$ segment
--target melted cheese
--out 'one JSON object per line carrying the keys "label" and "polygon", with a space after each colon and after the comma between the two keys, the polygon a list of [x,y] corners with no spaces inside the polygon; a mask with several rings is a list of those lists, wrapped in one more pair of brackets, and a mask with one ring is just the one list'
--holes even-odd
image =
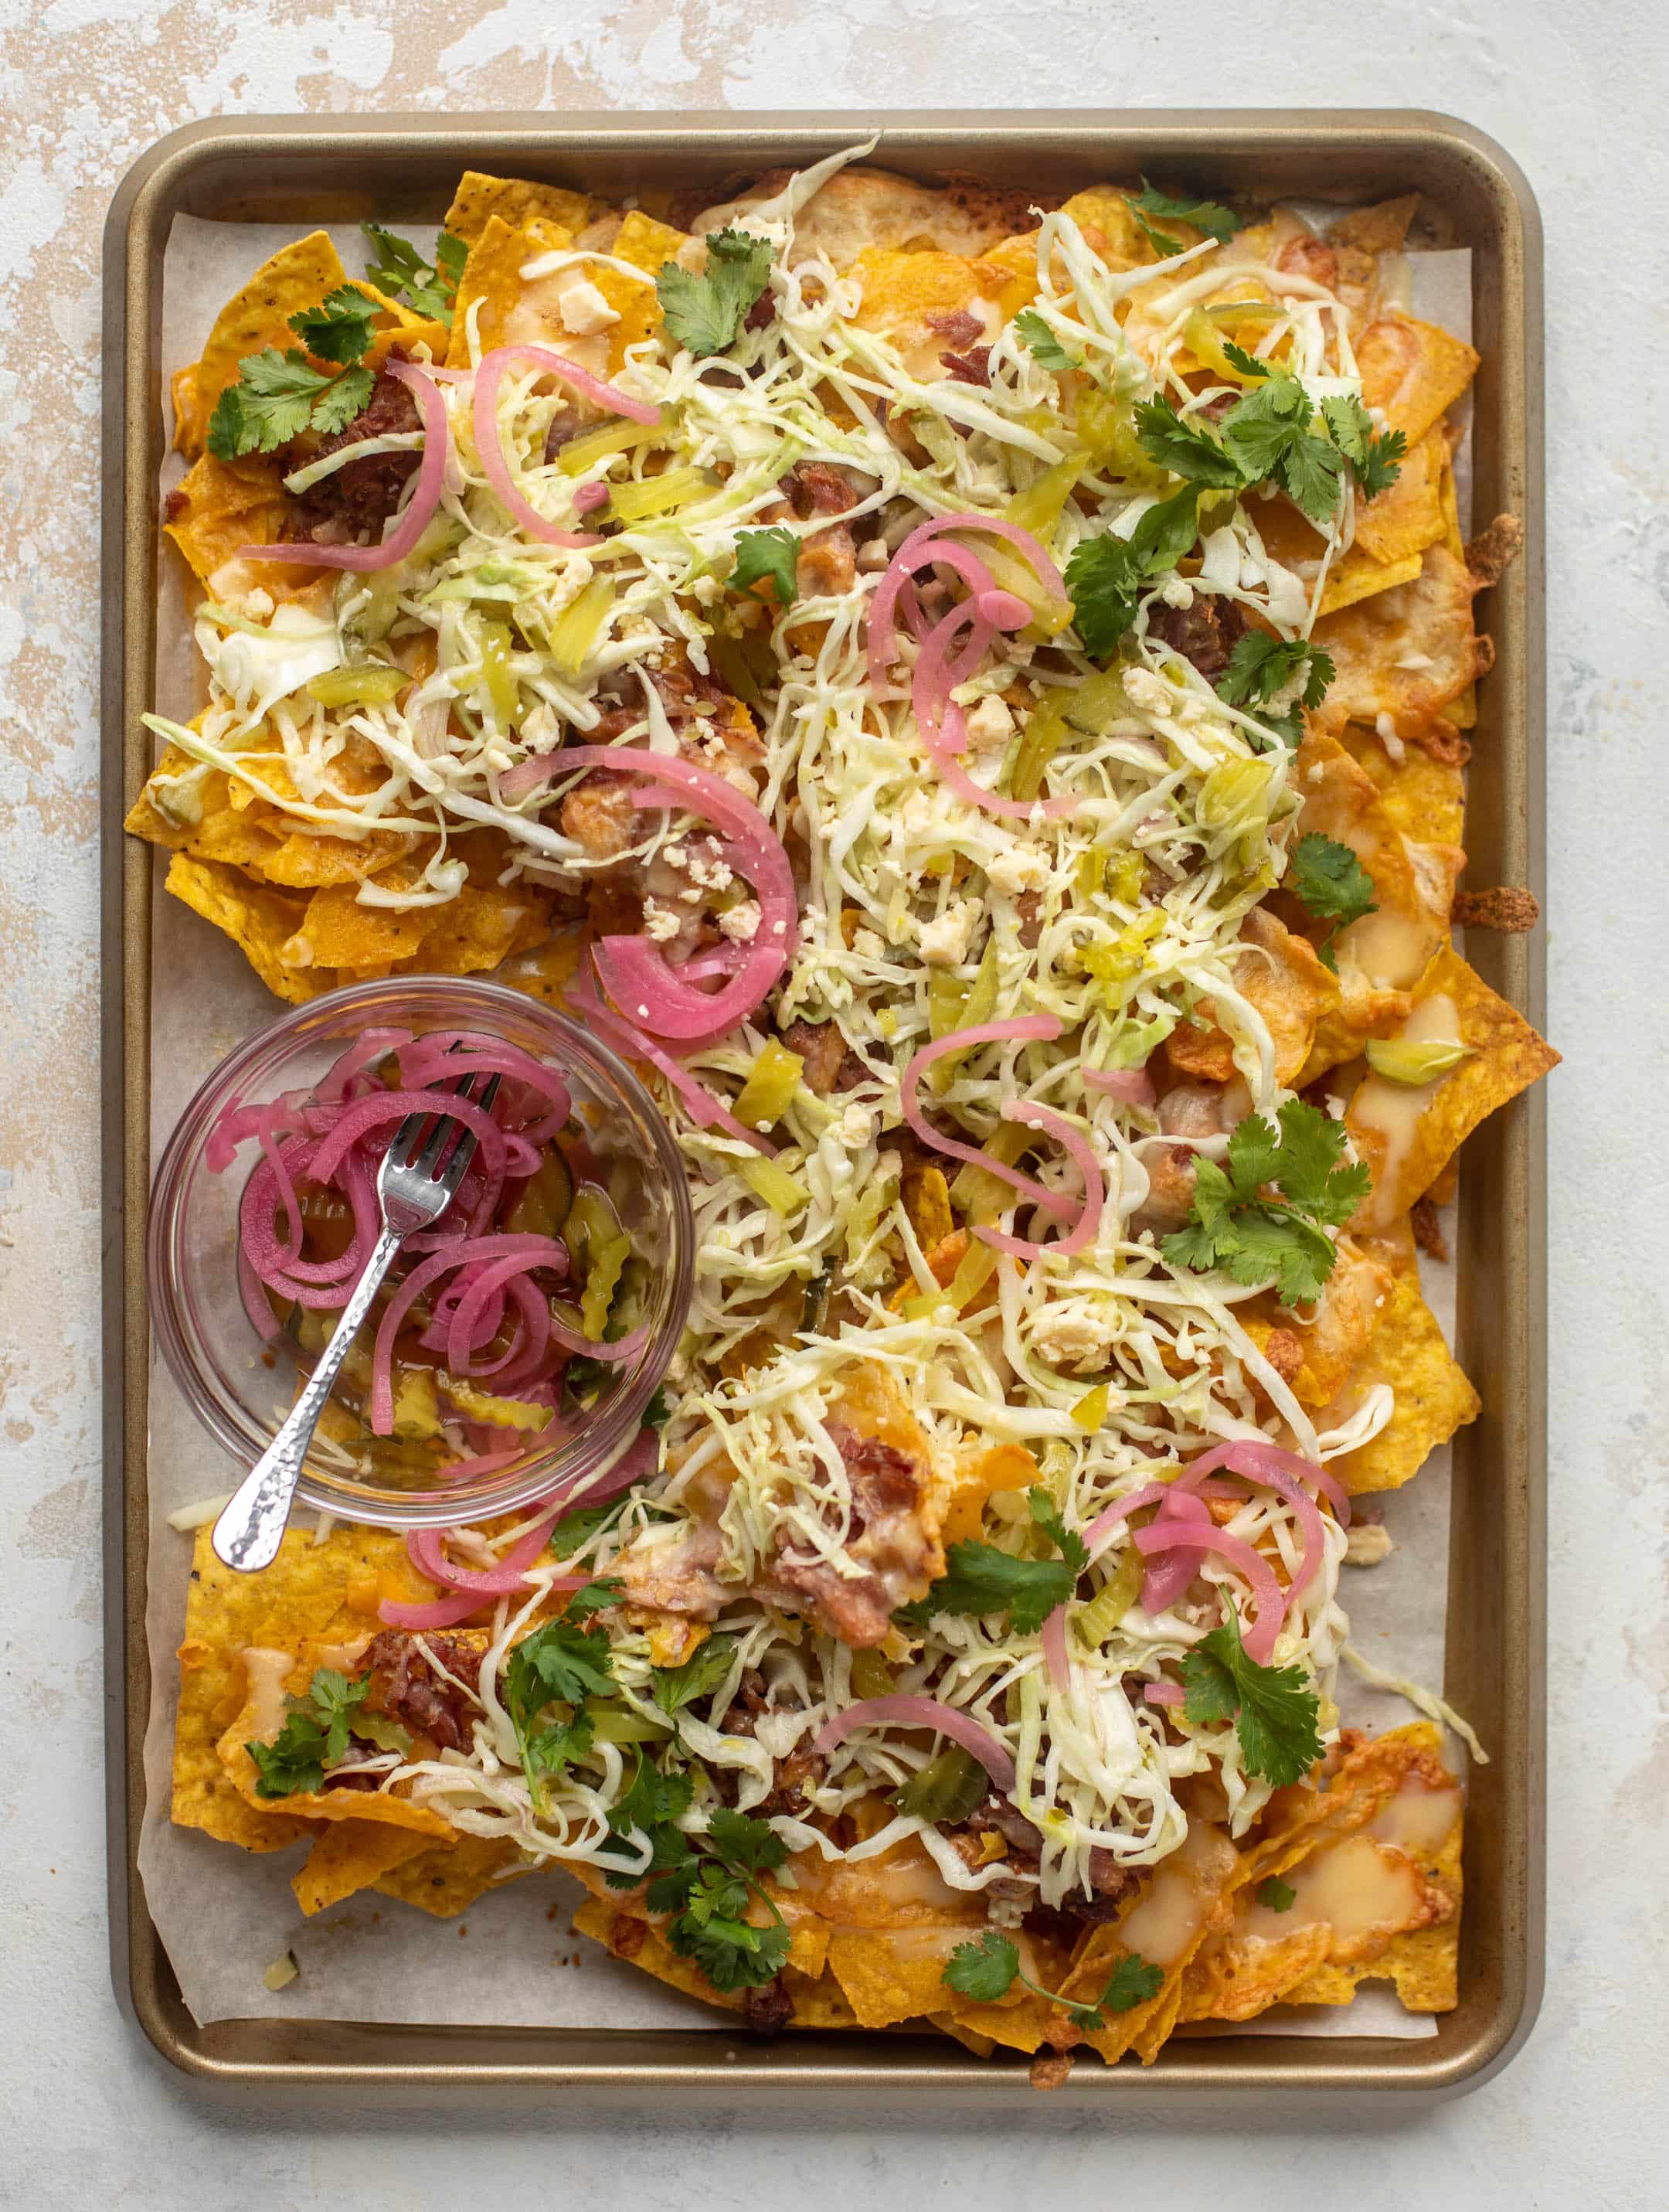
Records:
{"label": "melted cheese", "polygon": [[1379,988],[1405,989],[1417,983],[1438,942],[1438,933],[1427,923],[1389,908],[1383,908],[1358,919],[1339,933],[1336,953],[1342,964],[1350,966]]}
{"label": "melted cheese", "polygon": [[1219,1832],[1195,1824],[1180,1850],[1160,1867],[1144,1896],[1120,1926],[1120,1937],[1128,1949],[1151,1964],[1168,1968],[1183,1958],[1205,1923],[1207,1911],[1235,1864],[1236,1853]]}
{"label": "melted cheese", "polygon": [[1423,1893],[1417,1869],[1403,1854],[1383,1847],[1369,1834],[1356,1834],[1306,1860],[1287,1878],[1296,1894],[1291,1906],[1279,1911],[1254,1900],[1238,1931],[1269,1942],[1283,1940],[1306,1928],[1325,1923],[1333,1930],[1334,1950],[1397,1930],[1420,1918]]}
{"label": "melted cheese", "polygon": [[1462,1815],[1463,1795],[1456,1786],[1431,1789],[1417,1777],[1410,1776],[1369,1825],[1368,1833],[1417,1859],[1428,1859],[1436,1853]]}
{"label": "melted cheese", "polygon": [[246,1710],[252,1735],[257,1741],[269,1741],[278,1734],[286,1719],[285,1682],[295,1662],[294,1654],[273,1649],[251,1646],[243,1651],[247,1687]]}
{"label": "melted cheese", "polygon": [[[1381,1139],[1384,1150],[1374,1177],[1376,1190],[1396,1191],[1401,1168],[1412,1143],[1419,1123],[1446,1075],[1422,1085],[1405,1085],[1370,1073],[1364,1079],[1350,1099],[1350,1121]],[[1435,994],[1415,1007],[1399,1035],[1407,1042],[1459,1042],[1460,1035],[1459,1012],[1453,1000],[1445,994]]]}

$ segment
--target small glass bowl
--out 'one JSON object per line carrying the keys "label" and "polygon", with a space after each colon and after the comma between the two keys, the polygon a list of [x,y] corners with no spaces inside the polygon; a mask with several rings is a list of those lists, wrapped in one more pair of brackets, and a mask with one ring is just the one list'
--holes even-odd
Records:
{"label": "small glass bowl", "polygon": [[507,1514],[610,1467],[639,1434],[644,1413],[679,1343],[694,1281],[695,1227],[683,1168],[670,1131],[644,1087],[619,1059],[570,1020],[525,995],[483,981],[404,975],[349,987],[316,999],[259,1032],[224,1059],[193,1097],[167,1142],[153,1182],[146,1264],[151,1316],[163,1358],[194,1413],[226,1451],[246,1470],[264,1452],[293,1405],[296,1369],[263,1344],[244,1309],[237,1278],[238,1212],[254,1152],[217,1174],[204,1163],[206,1141],[225,1109],[313,1087],[348,1047],[373,1026],[426,1032],[461,1028],[489,1033],[557,1067],[567,1083],[593,1152],[605,1167],[620,1164],[611,1194],[651,1270],[652,1302],[645,1342],[635,1361],[622,1365],[579,1433],[473,1480],[458,1468],[440,1471],[455,1478],[383,1487],[355,1466],[345,1449],[317,1437],[298,1486],[297,1503],[379,1527],[444,1528]]}

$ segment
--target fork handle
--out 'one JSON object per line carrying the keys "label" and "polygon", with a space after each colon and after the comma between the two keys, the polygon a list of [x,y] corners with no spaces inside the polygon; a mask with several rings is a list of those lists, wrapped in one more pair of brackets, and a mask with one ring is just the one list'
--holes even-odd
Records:
{"label": "fork handle", "polygon": [[270,1565],[279,1550],[307,1450],[340,1368],[402,1242],[402,1233],[385,1226],[331,1338],[293,1408],[264,1454],[228,1503],[214,1526],[211,1546],[219,1559],[239,1572],[255,1572]]}

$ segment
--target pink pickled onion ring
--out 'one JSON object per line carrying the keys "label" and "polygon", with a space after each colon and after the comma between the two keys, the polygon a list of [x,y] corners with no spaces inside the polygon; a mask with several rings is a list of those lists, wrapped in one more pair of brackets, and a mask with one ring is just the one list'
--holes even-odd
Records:
{"label": "pink pickled onion ring", "polygon": [[353,1145],[372,1128],[385,1121],[403,1120],[409,1115],[455,1118],[473,1132],[489,1165],[495,1161],[501,1170],[503,1160],[502,1133],[489,1113],[474,1102],[454,1093],[404,1090],[380,1092],[349,1104],[333,1129],[321,1141],[307,1174],[317,1182],[329,1182]]}
{"label": "pink pickled onion ring", "polygon": [[[1145,1558],[1185,1547],[1194,1553],[1211,1552],[1222,1556],[1247,1583],[1256,1605],[1255,1620],[1242,1632],[1247,1654],[1259,1664],[1268,1663],[1285,1614],[1285,1597],[1269,1564],[1253,1547],[1217,1528],[1214,1524],[1167,1522],[1162,1519],[1134,1533],[1132,1541]],[[1144,1593],[1144,1610],[1163,1610],[1148,1606]]]}
{"label": "pink pickled onion ring", "polygon": [[1065,1236],[1049,1245],[1013,1237],[983,1225],[975,1228],[975,1236],[991,1248],[1023,1260],[1036,1260],[1048,1251],[1071,1257],[1093,1241],[1099,1229],[1104,1206],[1105,1186],[1103,1173],[1093,1147],[1081,1132],[1061,1115],[1042,1105],[1024,1100],[1004,1102],[1002,1118],[1044,1131],[1056,1139],[1079,1170],[1084,1183],[1084,1200],[1077,1219]]}
{"label": "pink pickled onion ring", "polygon": [[[379,1617],[385,1625],[421,1632],[456,1626],[497,1601],[492,1596],[478,1593],[462,1593],[428,1603],[408,1604],[390,1601],[379,1607]],[[547,1587],[550,1594],[570,1591],[583,1586],[588,1577],[554,1577]]]}
{"label": "pink pickled onion ring", "polygon": [[594,991],[576,989],[569,993],[572,1002],[581,1008],[602,1040],[623,1056],[645,1060],[658,1069],[681,1097],[697,1127],[719,1127],[728,1134],[772,1157],[779,1148],[762,1133],[748,1128],[673,1057],[605,1005]]}
{"label": "pink pickled onion ring", "polygon": [[1053,1016],[1036,1015],[974,1024],[946,1034],[916,1052],[906,1066],[901,1089],[901,1105],[906,1121],[925,1145],[993,1175],[1035,1204],[1063,1218],[1071,1212],[1068,1203],[1035,1181],[974,1146],[942,1135],[927,1120],[916,1097],[919,1083],[928,1068],[947,1054],[965,1051],[978,1044],[994,1042],[1053,1041],[1061,1035],[1061,1023]]}
{"label": "pink pickled onion ring", "polygon": [[610,485],[600,480],[593,480],[580,485],[574,495],[573,504],[576,513],[588,513],[608,503],[610,496]]}
{"label": "pink pickled onion ring", "polygon": [[452,440],[446,404],[431,378],[411,362],[391,355],[385,363],[386,372],[412,392],[422,416],[425,441],[422,461],[412,490],[393,532],[380,544],[364,546],[321,545],[305,541],[287,541],[238,549],[237,557],[246,561],[273,562],[375,573],[396,566],[411,553],[436,512],[442,492]]}
{"label": "pink pickled onion ring", "polygon": [[1145,1686],[1144,1694],[1147,1702],[1156,1706],[1175,1708],[1185,1705],[1187,1692],[1182,1685],[1168,1681],[1149,1682]]}
{"label": "pink pickled onion ring", "polygon": [[415,1529],[407,1534],[407,1550],[414,1565],[429,1580],[443,1587],[493,1595],[514,1594],[526,1587],[525,1570],[538,1558],[559,1516],[555,1510],[528,1530],[491,1570],[479,1571],[459,1567],[446,1556],[443,1547],[443,1532],[434,1528]]}
{"label": "pink pickled onion ring", "polygon": [[1015,1786],[1016,1771],[1012,1758],[996,1738],[968,1714],[930,1697],[917,1695],[889,1695],[859,1701],[832,1717],[818,1733],[812,1747],[820,1753],[833,1748],[859,1729],[889,1724],[932,1729],[959,1744],[980,1761],[999,1790],[1007,1794]]}
{"label": "pink pickled onion ring", "polygon": [[967,605],[953,609],[924,641],[912,679],[912,702],[921,738],[942,779],[966,803],[1000,818],[1029,820],[1038,809],[1047,819],[1059,818],[1074,809],[1078,803],[1071,793],[1025,799],[1002,793],[976,781],[961,761],[967,744],[966,720],[950,694],[972,675],[988,647],[994,631],[975,615],[967,647],[953,660],[949,649],[958,629],[968,619]]}
{"label": "pink pickled onion ring", "polygon": [[401,1280],[385,1308],[378,1328],[373,1355],[373,1381],[370,1411],[373,1432],[380,1436],[392,1433],[393,1409],[391,1362],[394,1342],[405,1316],[423,1290],[446,1273],[470,1260],[500,1261],[524,1255],[528,1267],[553,1264],[552,1255],[560,1255],[558,1264],[567,1267],[567,1249],[552,1239],[531,1234],[460,1238],[426,1257]]}
{"label": "pink pickled onion ring", "polygon": [[1064,1603],[1053,1608],[1045,1620],[1041,1634],[1041,1645],[1052,1682],[1057,1692],[1065,1694],[1069,1690],[1071,1680],[1066,1638],[1066,1609]]}
{"label": "pink pickled onion ring", "polygon": [[1156,1096],[1154,1083],[1144,1068],[1119,1071],[1105,1071],[1086,1068],[1082,1071],[1083,1079],[1087,1087],[1102,1091],[1126,1104],[1136,1106],[1148,1106],[1154,1103]]}
{"label": "pink pickled onion ring", "polygon": [[[1041,543],[1031,534],[998,518],[963,511],[926,522],[913,529],[898,546],[871,603],[868,623],[869,673],[871,689],[877,697],[888,696],[888,675],[894,638],[893,610],[903,582],[924,562],[919,556],[921,547],[938,543],[951,530],[984,532],[1008,541],[1022,552],[1050,596],[1064,603],[1070,599],[1062,575]],[[955,556],[970,550],[947,544],[941,545],[933,556],[961,569]],[[987,569],[978,589],[995,586]]]}
{"label": "pink pickled onion ring", "polygon": [[495,495],[523,530],[540,542],[571,549],[590,547],[600,542],[595,534],[567,531],[547,520],[519,491],[500,439],[496,408],[499,386],[507,369],[515,361],[531,362],[543,372],[558,376],[598,405],[640,422],[652,424],[659,419],[658,409],[630,398],[549,349],[531,344],[497,347],[485,355],[476,368],[472,400],[472,422],[476,444],[487,479]]}
{"label": "pink pickled onion ring", "polygon": [[1219,1444],[1191,1462],[1181,1480],[1191,1488],[1197,1488],[1205,1477],[1220,1467],[1255,1480],[1266,1481],[1271,1475],[1284,1475],[1296,1482],[1314,1484],[1330,1500],[1340,1525],[1348,1528],[1351,1518],[1350,1499],[1336,1478],[1322,1466],[1260,1439],[1239,1439]]}

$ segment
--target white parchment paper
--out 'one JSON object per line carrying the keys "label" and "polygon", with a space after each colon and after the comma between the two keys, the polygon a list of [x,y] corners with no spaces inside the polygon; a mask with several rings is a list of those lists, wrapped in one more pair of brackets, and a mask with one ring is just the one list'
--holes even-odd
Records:
{"label": "white parchment paper", "polygon": [[[441,1921],[367,1891],[308,1921],[288,1886],[308,1847],[254,1856],[169,1821],[173,1735],[192,1539],[168,1527],[169,1513],[232,1488],[241,1474],[197,1424],[164,1367],[154,1356],[149,1382],[149,1546],[146,1616],[153,1695],[145,1745],[146,1803],[138,1858],[149,1906],[191,2014],[199,2021],[264,2017],[621,2029],[677,2027],[733,2033],[730,2018],[669,1990],[571,1930],[580,1887],[563,1874],[531,1874],[482,1898],[457,1921]],[[152,932],[151,1123],[152,1164],[191,1096],[233,1045],[275,1018],[276,1004],[233,943],[161,890],[167,855],[157,856]],[[1434,1686],[1442,1681],[1451,1470],[1445,1448],[1407,1488],[1379,1502],[1396,1548],[1377,1569],[1346,1572],[1342,1593],[1359,1650],[1378,1664]],[[182,216],[170,233],[163,267],[163,375],[197,358],[217,311],[262,260],[297,234],[294,227],[209,222]],[[163,560],[155,691],[159,712],[188,720],[204,696],[191,635],[195,584],[172,556]],[[1431,2018],[1407,2014],[1384,1985],[1368,1986],[1348,2008],[1282,2008],[1235,2031],[1241,2033],[1420,2037],[1436,2033]],[[1414,307],[1462,336],[1470,331],[1470,256],[1462,251],[1411,256]],[[1369,1689],[1343,1669],[1338,1694],[1346,1720],[1380,1729],[1410,1717],[1400,1698]],[[1422,1262],[1426,1295],[1452,1334],[1453,1272]],[[288,1950],[300,1971],[281,1991],[265,1989],[264,1970]],[[352,230],[332,234],[349,271],[362,264],[362,240]],[[176,455],[164,462],[159,495],[183,473]],[[434,230],[394,219],[394,228],[427,244]]]}

